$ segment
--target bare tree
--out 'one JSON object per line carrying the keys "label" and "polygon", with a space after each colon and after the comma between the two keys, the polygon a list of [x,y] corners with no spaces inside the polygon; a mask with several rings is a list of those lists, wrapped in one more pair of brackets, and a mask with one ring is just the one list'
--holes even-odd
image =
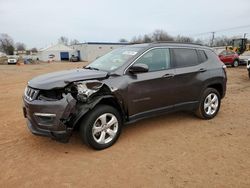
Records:
{"label": "bare tree", "polygon": [[146,43],[151,43],[152,41],[152,37],[149,35],[145,34],[143,38],[143,42]]}
{"label": "bare tree", "polygon": [[0,34],[0,50],[7,54],[8,55],[13,55],[14,53],[14,42],[12,38],[7,34]]}
{"label": "bare tree", "polygon": [[74,45],[79,44],[79,41],[76,39],[74,39],[70,41],[70,45]]}
{"label": "bare tree", "polygon": [[193,42],[199,44],[204,45],[205,44],[203,40],[198,38],[199,39],[197,39]]}
{"label": "bare tree", "polygon": [[232,38],[229,38],[225,36],[220,36],[222,37],[216,37],[214,40],[214,46],[226,46],[231,45]]}
{"label": "bare tree", "polygon": [[38,52],[37,48],[33,47],[31,50],[31,52],[36,53]]}
{"label": "bare tree", "polygon": [[24,43],[18,42],[16,44],[16,50],[19,51],[25,51],[26,49],[26,47]]}
{"label": "bare tree", "polygon": [[129,42],[124,38],[122,38],[118,41],[123,43],[124,42]]}
{"label": "bare tree", "polygon": [[131,43],[135,43],[133,44],[139,43],[143,43],[143,40],[141,36],[136,37],[136,36],[132,38]]}
{"label": "bare tree", "polygon": [[190,43],[193,43],[194,41],[194,39],[190,37],[178,35],[175,39],[176,42]]}
{"label": "bare tree", "polygon": [[174,41],[174,38],[168,34],[168,33],[162,30],[155,30],[152,35],[152,40],[155,41]]}
{"label": "bare tree", "polygon": [[69,41],[67,37],[63,36],[62,36],[58,39],[58,43],[66,45],[68,45],[68,43]]}

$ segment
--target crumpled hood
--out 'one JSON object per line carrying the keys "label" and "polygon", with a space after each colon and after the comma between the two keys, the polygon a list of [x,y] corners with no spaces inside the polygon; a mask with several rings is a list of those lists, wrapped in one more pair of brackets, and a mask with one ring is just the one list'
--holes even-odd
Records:
{"label": "crumpled hood", "polygon": [[28,84],[32,88],[44,90],[48,90],[56,88],[61,88],[65,87],[68,83],[76,81],[80,81],[84,80],[95,79],[105,78],[107,76],[107,72],[85,69],[75,69],[71,70],[68,70],[50,73],[39,76],[36,77],[29,81]]}

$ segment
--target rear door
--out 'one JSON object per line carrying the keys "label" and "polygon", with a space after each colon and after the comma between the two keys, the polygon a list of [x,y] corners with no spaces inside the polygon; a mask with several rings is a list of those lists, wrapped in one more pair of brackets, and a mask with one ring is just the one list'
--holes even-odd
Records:
{"label": "rear door", "polygon": [[182,48],[174,48],[170,50],[174,60],[175,74],[175,78],[174,80],[176,84],[175,96],[175,102],[176,106],[184,104],[193,103],[194,103],[199,100],[201,90],[203,82],[203,75],[207,73],[205,65],[202,63],[200,63],[201,59],[201,56],[203,56],[203,61],[206,61],[207,59],[205,52],[203,50],[197,51],[196,49]]}

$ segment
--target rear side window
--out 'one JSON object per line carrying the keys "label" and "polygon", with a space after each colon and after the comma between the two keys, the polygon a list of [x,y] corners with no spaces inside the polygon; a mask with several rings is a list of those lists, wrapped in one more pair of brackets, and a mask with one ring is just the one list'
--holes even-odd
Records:
{"label": "rear side window", "polygon": [[196,52],[198,52],[200,63],[202,63],[206,61],[208,60],[206,59],[208,59],[206,54],[203,50],[199,50]]}
{"label": "rear side window", "polygon": [[185,49],[179,48],[181,49],[173,49],[172,48],[175,62],[175,67],[180,68],[178,67],[183,67],[194,66],[199,64],[198,57],[196,50],[192,49]]}

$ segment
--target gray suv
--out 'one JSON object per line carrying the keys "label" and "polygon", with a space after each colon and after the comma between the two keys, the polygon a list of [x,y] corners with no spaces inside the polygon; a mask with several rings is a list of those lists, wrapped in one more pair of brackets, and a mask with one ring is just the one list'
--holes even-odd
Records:
{"label": "gray suv", "polygon": [[145,44],[131,45],[117,49],[99,58],[82,69],[69,70],[51,73],[36,77],[29,81],[23,96],[24,105],[23,109],[30,131],[37,135],[48,136],[67,143],[74,129],[79,128],[80,134],[83,141],[88,145],[98,150],[106,148],[114,144],[118,138],[122,129],[122,125],[136,121],[145,118],[175,111],[183,110],[192,111],[199,117],[203,119],[210,119],[215,117],[220,108],[221,99],[225,96],[227,79],[225,66],[219,59],[212,49],[204,46],[194,44],[174,43],[153,43]]}

